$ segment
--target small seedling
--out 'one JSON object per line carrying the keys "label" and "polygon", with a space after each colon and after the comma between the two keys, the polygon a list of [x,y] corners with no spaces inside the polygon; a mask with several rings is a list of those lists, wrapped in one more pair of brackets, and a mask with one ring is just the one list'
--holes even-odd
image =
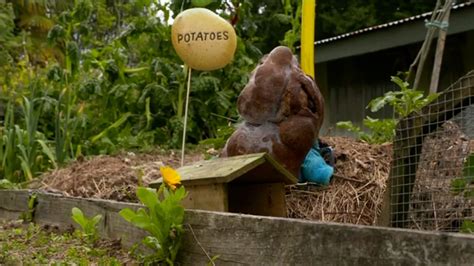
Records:
{"label": "small seedling", "polygon": [[28,210],[21,214],[20,218],[23,219],[24,222],[32,222],[34,217],[34,215],[36,208],[37,202],[37,198],[36,194],[31,194],[28,200]]}
{"label": "small seedling", "polygon": [[90,218],[86,217],[80,209],[76,207],[75,207],[73,208],[72,209],[72,219],[81,226],[83,236],[91,243],[93,243],[98,239],[97,226],[102,217],[101,215],[97,215],[92,218]]}

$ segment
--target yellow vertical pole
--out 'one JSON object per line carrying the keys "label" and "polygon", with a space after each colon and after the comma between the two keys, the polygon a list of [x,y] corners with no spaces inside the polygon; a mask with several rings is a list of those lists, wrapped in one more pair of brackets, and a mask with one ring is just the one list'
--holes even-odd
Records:
{"label": "yellow vertical pole", "polygon": [[315,76],[314,71],[314,46],[315,22],[316,10],[315,12],[316,4],[316,0],[303,0],[302,4],[302,8],[301,39],[301,66],[304,72],[309,75],[314,79]]}

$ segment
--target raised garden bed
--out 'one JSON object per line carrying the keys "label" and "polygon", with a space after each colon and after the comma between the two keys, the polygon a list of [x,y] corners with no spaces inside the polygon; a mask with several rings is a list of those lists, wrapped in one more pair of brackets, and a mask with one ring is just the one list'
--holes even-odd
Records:
{"label": "raised garden bed", "polygon": [[[335,174],[328,187],[310,186],[286,186],[286,204],[288,217],[310,220],[349,223],[365,225],[383,224],[378,219],[382,209],[383,196],[389,175],[392,154],[391,145],[372,145],[349,138],[339,137],[325,137],[321,140],[334,148],[336,160]],[[66,167],[45,174],[30,185],[31,189],[38,189],[48,192],[60,193],[66,196],[73,196],[89,198],[97,198],[129,202],[138,202],[135,195],[135,191],[138,184],[147,185],[160,177],[159,166],[168,165],[176,168],[180,166],[178,153],[170,151],[166,153],[144,154],[125,153],[115,156],[100,156],[74,162]],[[219,152],[211,149],[207,155],[197,152],[186,155],[185,163],[189,164],[202,160],[206,157],[215,156]]]}
{"label": "raised garden bed", "polygon": [[[185,232],[182,249],[177,260],[184,265],[202,265],[207,263],[212,256],[220,255],[215,264],[222,265],[249,264],[255,265],[296,264],[304,265],[319,264],[342,264],[357,265],[378,264],[451,264],[455,265],[470,264],[474,259],[474,236],[448,233],[436,233],[374,227],[304,221],[295,219],[277,218],[202,211],[187,210],[185,217]],[[60,228],[67,228],[71,226],[70,212],[73,207],[80,207],[88,217],[100,213],[103,217],[99,227],[101,236],[112,239],[121,239],[123,246],[128,247],[141,240],[146,234],[125,221],[118,215],[118,211],[125,207],[136,209],[141,205],[104,200],[67,197],[55,194],[36,193],[37,204],[31,217],[34,223],[56,225]],[[29,213],[28,200],[33,191],[3,190],[0,194],[0,216],[4,219],[16,219],[23,213]]]}

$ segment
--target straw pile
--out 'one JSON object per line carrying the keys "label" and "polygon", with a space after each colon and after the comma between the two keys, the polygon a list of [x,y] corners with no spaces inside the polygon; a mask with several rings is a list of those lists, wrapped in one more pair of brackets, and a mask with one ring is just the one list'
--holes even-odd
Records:
{"label": "straw pile", "polygon": [[[152,181],[161,177],[160,170],[160,166],[166,165],[176,168],[180,166],[180,157],[178,152],[171,151],[148,154],[135,154],[131,152],[119,154],[114,156],[96,156],[86,159],[78,160],[73,162],[66,167],[54,170],[44,174],[29,185],[29,188],[70,196],[89,198],[96,198],[129,202],[138,202],[135,192],[138,185],[146,186]],[[185,160],[188,164],[205,159],[201,152],[194,152],[186,155]]]}
{"label": "straw pile", "polygon": [[305,219],[368,225],[374,225],[381,210],[381,205],[389,176],[392,153],[391,144],[377,145],[371,145],[348,138],[338,137],[326,137],[321,140],[335,149],[336,165],[334,175],[328,187],[307,186],[303,187],[295,185],[288,186],[286,198],[289,217]]}

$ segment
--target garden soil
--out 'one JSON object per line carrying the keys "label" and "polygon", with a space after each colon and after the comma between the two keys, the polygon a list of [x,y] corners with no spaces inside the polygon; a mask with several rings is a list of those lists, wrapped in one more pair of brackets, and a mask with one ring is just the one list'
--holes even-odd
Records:
{"label": "garden soil", "polygon": [[[336,161],[335,173],[329,185],[325,187],[310,185],[288,185],[286,198],[289,217],[305,219],[370,225],[375,224],[378,215],[381,211],[381,204],[389,175],[392,153],[391,144],[377,145],[370,145],[366,143],[343,137],[323,137],[322,140],[334,148]],[[145,154],[124,153],[113,156],[98,156],[76,161],[63,168],[46,173],[29,187],[70,196],[107,199],[130,202],[136,202],[135,189],[139,184],[146,185],[160,177],[159,167],[165,165],[176,168],[180,167],[180,157],[179,150]],[[218,152],[212,149],[206,152],[193,152],[187,155],[185,159],[186,165],[214,156]]]}

